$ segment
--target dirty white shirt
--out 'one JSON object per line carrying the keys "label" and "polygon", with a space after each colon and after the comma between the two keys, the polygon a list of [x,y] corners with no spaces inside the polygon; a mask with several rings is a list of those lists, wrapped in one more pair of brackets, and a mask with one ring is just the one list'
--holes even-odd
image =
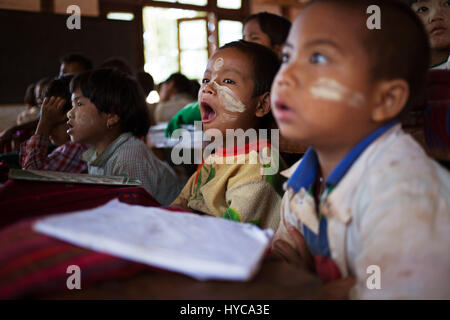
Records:
{"label": "dirty white shirt", "polygon": [[[319,210],[327,216],[328,222],[327,234],[332,258],[338,267],[342,277],[356,276],[358,282],[351,291],[350,298],[358,299],[450,299],[450,173],[426,155],[418,143],[401,129],[399,124],[390,129],[368,146],[327,198]],[[282,199],[281,221],[274,240],[283,239],[295,247],[294,243],[287,233],[287,228],[292,225],[302,231],[303,224],[312,230],[317,229],[317,215],[304,215],[300,218],[291,209],[303,189],[296,194],[289,186],[285,185],[287,191]],[[313,199],[307,192],[303,192],[301,201],[308,204]],[[376,289],[377,283],[374,279],[377,268],[380,272],[380,289]]]}

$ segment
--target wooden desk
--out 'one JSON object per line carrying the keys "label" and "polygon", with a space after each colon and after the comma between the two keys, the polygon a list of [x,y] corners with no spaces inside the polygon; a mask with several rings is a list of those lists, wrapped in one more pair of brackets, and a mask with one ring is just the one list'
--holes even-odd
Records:
{"label": "wooden desk", "polygon": [[327,287],[322,286],[318,278],[310,274],[295,268],[273,256],[265,260],[260,271],[251,282],[199,281],[180,274],[165,272],[144,272],[130,279],[122,281],[109,281],[87,288],[70,291],[60,294],[41,297],[45,299],[138,299],[203,300],[238,300],[243,299],[247,300],[282,299],[313,299],[330,298]]}

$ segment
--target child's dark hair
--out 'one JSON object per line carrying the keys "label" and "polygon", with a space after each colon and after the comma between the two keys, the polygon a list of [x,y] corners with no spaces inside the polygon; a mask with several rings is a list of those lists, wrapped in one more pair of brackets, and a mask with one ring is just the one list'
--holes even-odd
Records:
{"label": "child's dark hair", "polygon": [[135,80],[121,71],[113,69],[98,69],[92,71],[83,73],[75,76],[70,83],[70,90],[72,94],[79,88],[84,97],[88,98],[96,107],[99,112],[110,113],[115,114],[119,116],[122,128],[122,132],[131,132],[136,136],[141,137],[147,134],[150,124],[150,119],[144,95],[141,88]]}
{"label": "child's dark hair", "polygon": [[152,90],[154,90],[154,86],[155,86],[153,77],[148,73],[144,71],[141,71],[136,74],[136,78],[138,82],[143,90],[145,96],[149,96],[148,95]]}
{"label": "child's dark hair", "polygon": [[[421,97],[426,81],[430,58],[430,46],[427,33],[420,18],[403,2],[396,0],[314,0],[305,7],[313,6],[318,3],[328,3],[332,5],[356,12],[361,16],[361,32],[359,36],[364,47],[369,57],[370,65],[370,73],[373,81],[397,79],[403,79],[408,82],[410,91],[409,99],[400,116],[407,112],[408,108],[417,103]],[[381,29],[369,30],[365,24],[369,16],[366,11],[370,5],[377,5],[381,11]]]}
{"label": "child's dark hair", "polygon": [[249,16],[243,21],[244,25],[248,22],[255,19],[258,23],[262,31],[267,34],[270,39],[272,46],[277,45],[282,45],[285,41],[288,35],[291,26],[291,22],[287,19],[281,16],[273,14],[266,12],[260,12]]}
{"label": "child's dark hair", "polygon": [[46,90],[43,97],[49,98],[53,96],[56,97],[60,97],[66,100],[66,102],[63,108],[66,113],[72,108],[71,101],[70,83],[74,76],[70,74],[66,74],[59,77],[51,81]]}
{"label": "child's dark hair", "polygon": [[36,84],[33,83],[29,85],[28,86],[25,92],[24,101],[27,104],[31,106],[36,106],[37,104],[35,94],[35,88]]}
{"label": "child's dark hair", "polygon": [[184,75],[180,73],[172,73],[163,83],[167,83],[173,82],[174,86],[177,90],[178,93],[186,93],[190,94],[192,89],[192,84],[190,80]]}
{"label": "child's dark hair", "polygon": [[262,45],[242,40],[231,42],[219,48],[219,50],[230,49],[236,49],[248,56],[252,64],[254,88],[253,95],[255,97],[259,96],[267,92],[270,92],[272,83],[277,72],[280,66],[280,62],[278,56],[270,49]]}
{"label": "child's dark hair", "polygon": [[127,60],[121,57],[118,56],[109,58],[102,63],[99,68],[104,69],[108,68],[115,69],[116,69],[130,76],[133,76],[133,71],[130,65]]}
{"label": "child's dark hair", "polygon": [[92,61],[82,54],[78,53],[69,53],[61,58],[60,60],[60,64],[78,63],[79,64],[83,67],[84,71],[88,71],[92,69],[93,67]]}

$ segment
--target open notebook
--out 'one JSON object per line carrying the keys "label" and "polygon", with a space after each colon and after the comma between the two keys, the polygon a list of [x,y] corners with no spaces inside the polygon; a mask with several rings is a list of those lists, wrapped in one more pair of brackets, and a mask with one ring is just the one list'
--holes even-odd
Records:
{"label": "open notebook", "polygon": [[125,176],[106,176],[98,175],[80,174],[42,170],[30,170],[10,169],[8,176],[11,179],[38,181],[60,182],[69,183],[90,184],[113,185],[139,185],[143,184],[137,179],[133,179]]}
{"label": "open notebook", "polygon": [[159,208],[125,204],[116,199],[100,207],[94,209],[44,218],[34,225],[34,229],[40,232],[86,248],[111,254],[134,261],[185,274],[200,280],[215,279],[245,281],[250,279],[258,270],[262,259],[273,235],[272,229],[262,230],[252,224],[240,223],[225,219],[188,213],[174,212]]}

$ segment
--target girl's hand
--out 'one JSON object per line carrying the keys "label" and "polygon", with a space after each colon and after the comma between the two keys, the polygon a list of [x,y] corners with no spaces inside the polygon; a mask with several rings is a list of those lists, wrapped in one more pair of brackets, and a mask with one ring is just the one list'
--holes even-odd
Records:
{"label": "girl's hand", "polygon": [[314,263],[313,258],[308,249],[306,243],[302,234],[294,227],[289,227],[288,231],[291,237],[294,241],[297,249],[294,248],[285,241],[281,240],[277,240],[274,244],[273,248],[275,253],[279,255],[285,260],[290,263],[302,269],[306,269],[307,271],[314,272]]}
{"label": "girl's hand", "polygon": [[45,98],[42,104],[41,111],[41,117],[35,134],[40,134],[49,135],[52,129],[58,124],[66,121],[67,116],[63,109],[66,102],[66,100],[60,97],[53,97],[49,98]]}

